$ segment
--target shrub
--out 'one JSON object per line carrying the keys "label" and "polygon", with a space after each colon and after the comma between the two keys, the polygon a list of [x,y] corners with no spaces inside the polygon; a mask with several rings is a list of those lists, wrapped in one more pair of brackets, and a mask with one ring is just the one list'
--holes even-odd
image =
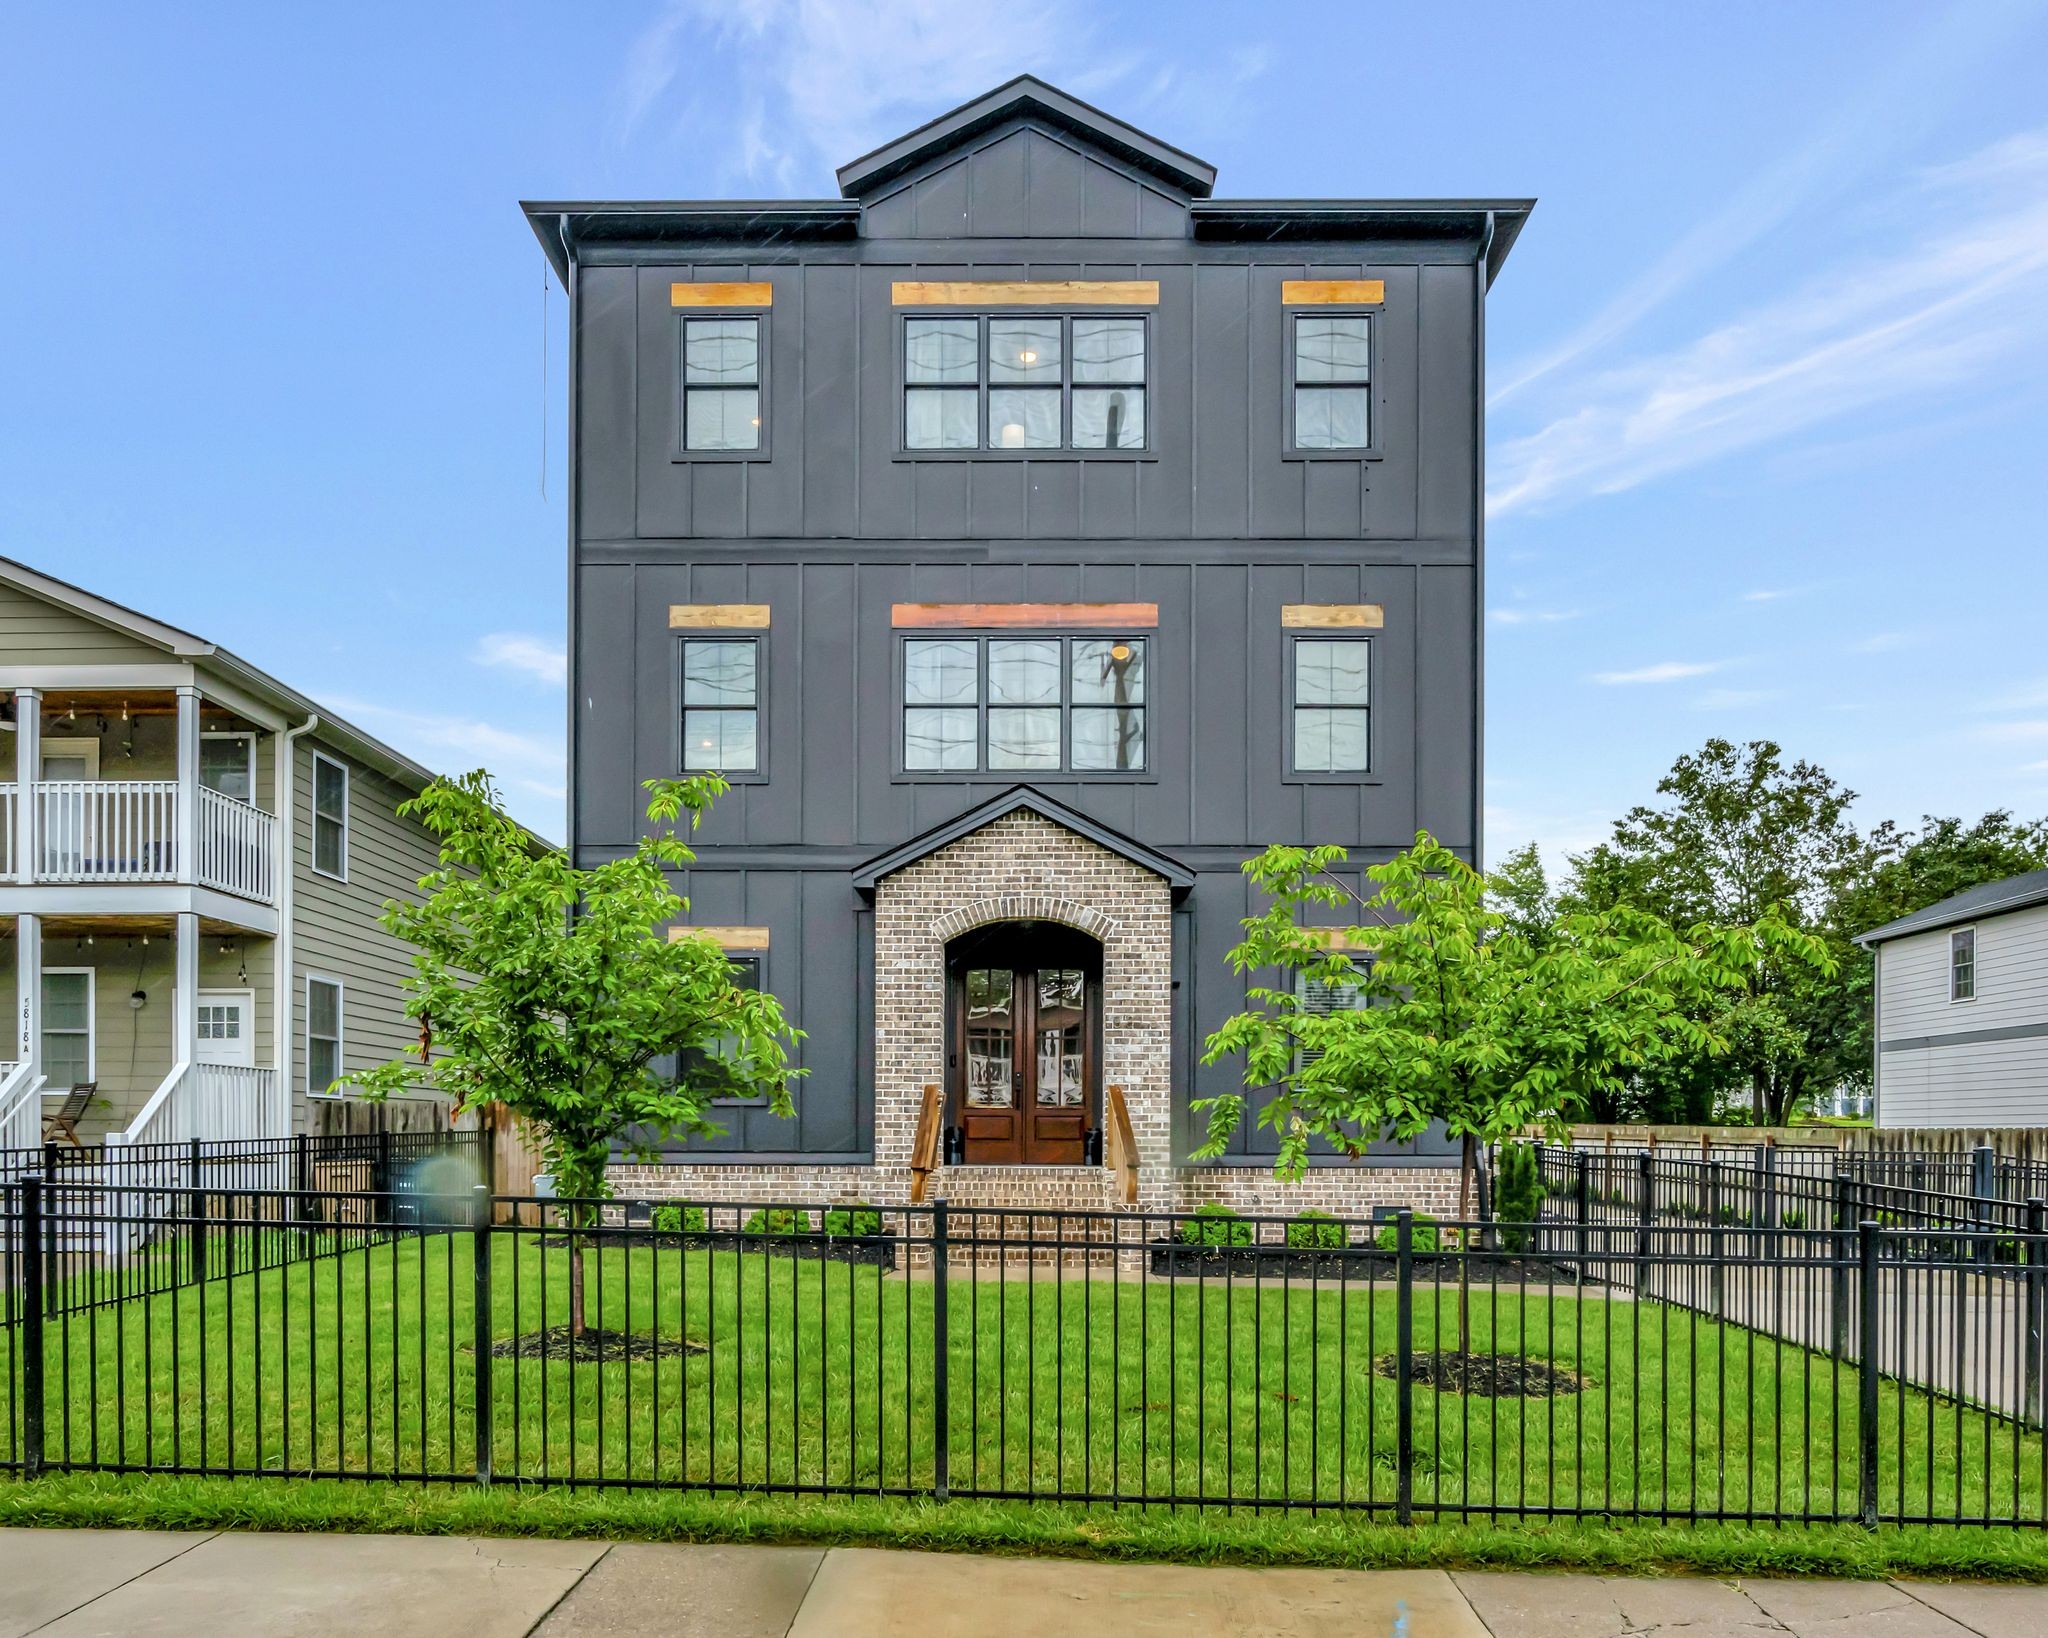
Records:
{"label": "shrub", "polygon": [[1349,1242],[1348,1228],[1329,1213],[1309,1208],[1285,1225],[1285,1243],[1291,1248],[1311,1250],[1334,1250],[1344,1248]]}
{"label": "shrub", "polygon": [[877,1236],[883,1232],[883,1221],[880,1209],[861,1203],[854,1203],[847,1206],[830,1208],[824,1212],[822,1220],[823,1232],[829,1236]]}
{"label": "shrub", "polygon": [[[1440,1235],[1434,1218],[1427,1213],[1413,1213],[1411,1231],[1411,1249],[1419,1253],[1434,1253],[1440,1249]],[[1375,1243],[1382,1251],[1393,1252],[1398,1251],[1398,1224],[1391,1221],[1384,1224],[1375,1236]]]}
{"label": "shrub", "polygon": [[1181,1244],[1212,1246],[1252,1245],[1255,1239],[1253,1226],[1229,1208],[1220,1204],[1208,1203],[1197,1207],[1192,1220],[1183,1221],[1175,1232]]}
{"label": "shrub", "polygon": [[809,1232],[808,1213],[784,1208],[764,1209],[752,1213],[742,1225],[742,1232],[747,1234],[794,1235]]}
{"label": "shrub", "polygon": [[666,1203],[653,1206],[650,1218],[650,1228],[657,1234],[676,1234],[700,1232],[706,1228],[706,1216],[703,1207]]}
{"label": "shrub", "polygon": [[1509,1253],[1520,1253],[1528,1249],[1534,1237],[1530,1225],[1539,1220],[1544,1192],[1534,1145],[1526,1143],[1509,1143],[1501,1147],[1497,1166],[1493,1207],[1502,1245]]}
{"label": "shrub", "polygon": [[1783,1212],[1780,1217],[1779,1222],[1780,1227],[1787,1230],[1802,1230],[1805,1226],[1805,1218],[1803,1213],[1795,1208]]}

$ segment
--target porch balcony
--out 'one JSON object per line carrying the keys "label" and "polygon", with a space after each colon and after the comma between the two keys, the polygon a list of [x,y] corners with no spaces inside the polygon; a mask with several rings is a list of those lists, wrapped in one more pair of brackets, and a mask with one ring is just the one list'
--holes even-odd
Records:
{"label": "porch balcony", "polygon": [[[24,825],[22,786],[0,784],[0,876],[23,884],[180,883],[208,887],[266,904],[276,903],[277,839],[275,815],[204,786],[187,787],[176,780],[40,780],[27,787],[26,803],[34,806],[31,824]],[[188,857],[181,857],[182,806],[195,806]]]}

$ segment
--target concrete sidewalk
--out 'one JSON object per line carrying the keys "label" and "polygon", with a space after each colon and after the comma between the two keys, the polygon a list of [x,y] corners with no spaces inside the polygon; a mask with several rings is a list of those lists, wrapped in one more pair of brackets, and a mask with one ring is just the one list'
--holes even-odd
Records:
{"label": "concrete sidewalk", "polygon": [[843,1549],[705,1547],[432,1537],[0,1530],[0,1638],[132,1635],[136,1638],[310,1638],[374,1632],[387,1638],[584,1638],[643,1633],[688,1638],[1040,1638],[1529,1638],[2031,1638],[2048,1631],[2048,1589],[1812,1581],[1661,1580],[1430,1571],[1370,1572],[1110,1564]]}

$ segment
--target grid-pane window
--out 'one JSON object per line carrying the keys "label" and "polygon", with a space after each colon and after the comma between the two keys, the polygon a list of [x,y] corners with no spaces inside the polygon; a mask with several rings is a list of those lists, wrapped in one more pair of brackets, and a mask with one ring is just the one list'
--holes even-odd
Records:
{"label": "grid-pane window", "polygon": [[[702,1097],[714,1102],[759,1101],[753,1088],[737,1082],[725,1064],[738,1049],[738,1036],[719,1036],[711,1048],[691,1046],[673,1055],[671,1071],[676,1082],[693,1088]],[[742,955],[729,958],[730,977],[733,988],[756,993],[762,988],[762,958],[756,955]]]}
{"label": "grid-pane window", "polygon": [[1030,771],[1034,770],[1139,771],[1146,766],[1146,653],[1144,639],[1101,637],[955,637],[913,639],[904,644],[904,768],[916,772]]}
{"label": "grid-pane window", "polygon": [[54,1090],[65,1090],[93,1079],[93,1001],[92,974],[80,971],[43,973],[41,977],[42,1012],[41,1045],[43,1072],[47,1085]]}
{"label": "grid-pane window", "polygon": [[1371,443],[1370,369],[1371,357],[1371,318],[1364,315],[1299,315],[1293,319],[1293,396],[1294,446],[1299,449],[1364,449]]}
{"label": "grid-pane window", "polygon": [[715,771],[723,773],[751,773],[760,770],[759,641],[751,638],[690,638],[682,643],[683,768],[687,771]]}
{"label": "grid-pane window", "polygon": [[325,1095],[343,1073],[343,997],[341,984],[331,980],[309,977],[307,981],[306,1046],[307,1080],[306,1091],[312,1095]]}
{"label": "grid-pane window", "polygon": [[347,869],[349,776],[346,767],[317,753],[313,761],[313,866],[316,871],[333,877],[345,877]]}
{"label": "grid-pane window", "polygon": [[760,344],[761,320],[757,317],[689,319],[684,322],[682,368],[684,448],[694,451],[751,451],[759,448],[761,439]]}
{"label": "grid-pane window", "polygon": [[1369,642],[1362,639],[1303,639],[1293,643],[1293,766],[1297,773],[1363,772],[1369,767]]}
{"label": "grid-pane window", "polygon": [[1145,449],[1146,445],[1146,326],[1143,317],[1028,315],[918,317],[904,321],[904,445],[911,450]]}
{"label": "grid-pane window", "polygon": [[1951,999],[1955,1001],[1972,1000],[1975,994],[1975,929],[1965,929],[1952,933],[1950,939],[1950,981]]}
{"label": "grid-pane window", "polygon": [[[1370,1005],[1370,998],[1362,987],[1362,972],[1356,976],[1318,978],[1303,974],[1297,974],[1297,992],[1301,1014],[1318,1017],[1364,1009]],[[1325,1055],[1322,1048],[1300,1047],[1296,1053],[1297,1070]]]}

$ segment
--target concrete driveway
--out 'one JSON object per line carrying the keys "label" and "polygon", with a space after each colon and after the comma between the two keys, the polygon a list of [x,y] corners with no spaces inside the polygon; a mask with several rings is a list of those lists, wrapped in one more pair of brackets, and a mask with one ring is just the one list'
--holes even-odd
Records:
{"label": "concrete driveway", "polygon": [[1871,1638],[2031,1638],[2048,1631],[2048,1589],[1810,1581],[1660,1580],[1428,1571],[1368,1572],[1092,1563],[843,1549],[651,1545],[432,1537],[0,1530],[0,1638],[201,1638],[377,1634],[384,1638],[582,1638],[645,1633],[671,1638],[1032,1638],[1383,1638]]}

